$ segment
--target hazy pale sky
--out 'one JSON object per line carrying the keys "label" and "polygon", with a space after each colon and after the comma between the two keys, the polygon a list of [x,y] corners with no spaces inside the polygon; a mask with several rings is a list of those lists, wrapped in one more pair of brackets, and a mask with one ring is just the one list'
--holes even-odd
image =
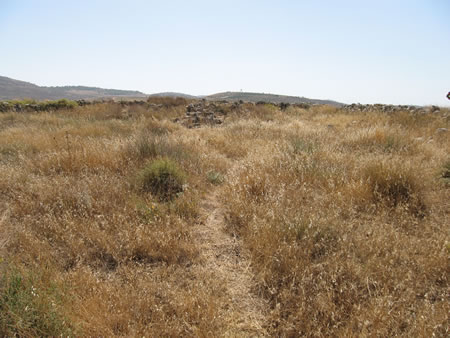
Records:
{"label": "hazy pale sky", "polygon": [[272,0],[182,1],[46,0],[0,0],[0,75],[47,86],[66,85],[84,85],[110,88],[139,90],[148,93],[174,91],[197,95],[240,90],[301,96],[345,102],[409,104],[426,105],[430,104],[449,105],[446,95],[450,88],[450,0],[304,1]]}

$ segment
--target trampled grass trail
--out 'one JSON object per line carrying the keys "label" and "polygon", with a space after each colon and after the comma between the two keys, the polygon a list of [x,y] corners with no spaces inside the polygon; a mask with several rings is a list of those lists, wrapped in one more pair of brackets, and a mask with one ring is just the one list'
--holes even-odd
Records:
{"label": "trampled grass trail", "polygon": [[225,296],[219,314],[226,324],[227,330],[226,336],[267,336],[265,325],[265,313],[269,307],[263,299],[254,293],[255,289],[254,282],[248,255],[242,247],[240,239],[232,236],[226,231],[224,218],[225,210],[220,201],[220,187],[215,187],[202,199],[200,210],[201,216],[199,224],[194,228],[193,238],[200,251],[200,260],[193,268],[200,280],[207,273],[221,282]]}

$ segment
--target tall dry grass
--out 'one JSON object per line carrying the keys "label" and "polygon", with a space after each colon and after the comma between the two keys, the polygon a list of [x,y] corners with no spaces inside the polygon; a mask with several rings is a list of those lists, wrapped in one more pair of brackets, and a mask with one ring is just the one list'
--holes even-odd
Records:
{"label": "tall dry grass", "polygon": [[[1,335],[65,335],[73,331],[78,335],[110,336],[115,335],[207,335],[223,325],[217,318],[220,282],[205,280],[198,284],[188,269],[197,258],[198,252],[190,237],[190,229],[198,218],[198,203],[200,191],[207,185],[206,174],[207,166],[199,165],[199,157],[185,130],[167,120],[160,120],[165,110],[175,115],[185,107],[180,105],[160,108],[156,107],[128,106],[125,113],[121,104],[102,103],[55,113],[10,113],[0,116],[2,128],[0,135],[0,193],[2,197],[0,205],[2,246],[0,258],[7,265],[0,267],[6,276],[12,275],[0,285],[1,298],[7,298],[13,274],[8,272],[16,267],[26,276],[29,271],[45,271],[47,280],[51,281],[69,297],[58,303],[57,313],[65,318],[50,325],[47,319],[50,309],[40,306],[38,311],[33,310],[28,317],[15,312],[16,323],[8,319],[12,310],[1,305]],[[164,157],[176,163],[186,172],[186,187],[181,195],[170,201],[162,201],[151,193],[139,191],[134,185],[135,179],[147,161]],[[26,283],[20,286],[23,308],[32,309],[28,290],[31,286]],[[50,287],[38,279],[32,287]],[[53,304],[53,295],[49,294],[43,304]]]}
{"label": "tall dry grass", "polygon": [[267,325],[274,336],[365,336],[369,335],[392,336],[445,336],[448,332],[448,287],[449,265],[448,190],[437,173],[448,158],[449,137],[430,132],[439,127],[448,127],[448,120],[442,116],[396,116],[377,113],[348,116],[346,112],[314,108],[301,115],[290,112],[295,119],[263,125],[258,133],[253,132],[255,125],[250,121],[245,123],[249,145],[248,153],[227,176],[224,202],[228,207],[228,223],[231,232],[242,237],[252,256],[260,294],[270,300],[271,310]]}
{"label": "tall dry grass", "polygon": [[[197,225],[202,197],[210,189],[224,189],[221,199],[227,211],[227,225],[230,233],[240,237],[251,256],[251,268],[255,275],[254,293],[269,300],[265,328],[273,336],[393,336],[448,336],[449,289],[448,166],[449,133],[436,133],[437,128],[448,128],[448,110],[438,114],[416,115],[406,112],[391,114],[379,112],[351,113],[330,107],[290,107],[283,113],[274,105],[219,104],[227,114],[224,125],[218,128],[187,129],[170,121],[185,112],[185,100],[153,99],[145,104],[102,103],[53,112],[0,114],[0,269],[5,277],[0,280],[0,335],[169,336],[226,336],[231,324],[220,316],[228,298],[224,285],[210,275],[198,276],[189,267],[199,263],[199,250],[192,239],[192,229]],[[150,190],[139,189],[139,177],[146,165],[162,159],[170,160],[186,175],[182,190],[172,199],[161,199]],[[39,302],[32,294],[39,292]]]}

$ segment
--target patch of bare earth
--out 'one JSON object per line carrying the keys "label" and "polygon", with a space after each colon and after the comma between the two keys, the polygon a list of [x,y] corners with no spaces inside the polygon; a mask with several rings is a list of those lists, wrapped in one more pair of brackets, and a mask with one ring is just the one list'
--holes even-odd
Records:
{"label": "patch of bare earth", "polygon": [[265,301],[253,293],[254,287],[254,280],[250,265],[250,258],[243,248],[239,239],[230,235],[225,228],[224,215],[225,211],[219,200],[220,187],[205,196],[201,204],[201,220],[194,230],[193,237],[199,249],[201,256],[198,263],[192,267],[201,280],[203,276],[208,275],[216,279],[223,288],[222,292],[225,292],[224,302],[221,306],[219,313],[227,328],[224,336],[268,336],[264,328],[265,318],[265,311],[268,307]]}

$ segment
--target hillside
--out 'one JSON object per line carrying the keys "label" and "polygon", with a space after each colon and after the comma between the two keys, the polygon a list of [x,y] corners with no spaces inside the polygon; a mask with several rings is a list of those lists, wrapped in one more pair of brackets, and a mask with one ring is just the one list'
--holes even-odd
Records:
{"label": "hillside", "polygon": [[239,92],[226,92],[222,93],[218,93],[204,97],[209,100],[216,100],[237,101],[241,100],[245,102],[258,102],[260,101],[276,103],[287,103],[294,104],[298,103],[319,104],[327,104],[337,106],[342,106],[343,104],[335,101],[329,100],[311,99],[303,97],[280,95],[261,93]]}
{"label": "hillside", "polygon": [[19,99],[28,98],[38,100],[53,100],[65,98],[74,100],[81,99],[94,99],[105,98],[124,97],[143,98],[147,96],[141,92],[137,91],[110,89],[106,89],[94,87],[80,86],[70,86],[50,87],[40,86],[27,82],[13,79],[6,77],[0,76],[0,100]]}
{"label": "hillside", "polygon": [[251,102],[255,103],[260,101],[276,103],[287,103],[294,104],[298,103],[319,104],[327,104],[335,106],[342,106],[343,104],[335,101],[329,100],[312,99],[303,97],[281,95],[262,93],[238,92],[230,92],[218,93],[206,96],[196,96],[182,93],[172,92],[165,92],[148,95],[138,91],[110,89],[106,89],[97,87],[77,86],[60,86],[50,87],[40,86],[27,82],[0,76],[0,100],[22,99],[26,98],[38,100],[55,100],[64,98],[73,100],[84,99],[119,98],[145,98],[149,96],[172,97],[180,97],[188,99],[199,99],[203,98],[214,101],[220,101],[222,100],[232,102],[238,101]]}
{"label": "hillside", "polygon": [[217,93],[205,96],[195,96],[181,93],[171,92],[164,92],[148,95],[150,96],[173,97],[181,97],[189,99],[206,99],[212,101],[222,101],[235,102],[241,100],[245,102],[254,102],[252,103],[261,102],[284,103],[296,104],[300,103],[317,104],[327,104],[339,107],[344,105],[342,103],[330,100],[313,99],[302,97],[262,93],[240,92],[229,92]]}
{"label": "hillside", "polygon": [[172,98],[179,97],[189,99],[195,99],[200,97],[196,96],[195,96],[187,94],[175,92],[162,92],[158,93],[150,94],[149,97],[174,97]]}

